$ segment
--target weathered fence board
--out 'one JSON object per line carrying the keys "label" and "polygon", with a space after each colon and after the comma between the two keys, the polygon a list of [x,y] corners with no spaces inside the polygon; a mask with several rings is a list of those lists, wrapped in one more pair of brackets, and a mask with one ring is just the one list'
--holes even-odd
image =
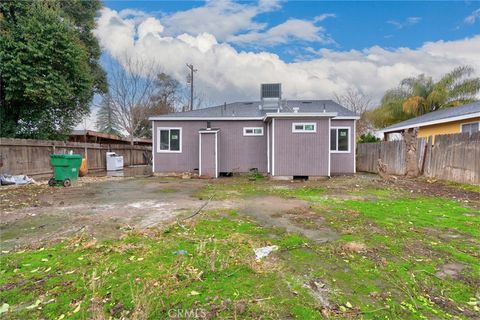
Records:
{"label": "weathered fence board", "polygon": [[425,171],[425,175],[429,177],[466,183],[475,184],[480,184],[480,132],[472,134],[466,133],[462,134],[446,135],[436,136],[434,145],[431,147],[429,165]]}
{"label": "weathered fence board", "polygon": [[[480,132],[470,134],[467,133],[461,134],[440,135],[435,137],[435,142],[432,146],[432,138],[424,138],[418,139],[417,148],[417,156],[418,166],[420,173],[428,177],[465,183],[476,184],[480,184]],[[385,142],[358,144],[357,153],[357,170],[360,171],[378,173],[378,159],[381,159],[387,166],[387,173],[397,175],[404,175],[406,171],[406,146],[403,140]]]}
{"label": "weathered fence board", "polygon": [[375,143],[370,143],[358,144],[357,157],[357,170],[360,171],[378,173],[378,159],[381,159],[383,163],[387,164],[387,173],[397,175],[404,175],[406,171],[406,147],[404,141],[387,141],[389,142]]}
{"label": "weathered fence board", "polygon": [[86,151],[89,170],[106,170],[106,152],[111,151],[124,156],[124,166],[149,164],[151,156],[151,147],[147,146],[110,144],[112,145],[88,143],[22,139],[0,138],[0,173],[13,174],[40,175],[44,175],[52,173],[49,155],[53,153],[68,153],[71,149],[74,153],[81,154],[84,158]]}

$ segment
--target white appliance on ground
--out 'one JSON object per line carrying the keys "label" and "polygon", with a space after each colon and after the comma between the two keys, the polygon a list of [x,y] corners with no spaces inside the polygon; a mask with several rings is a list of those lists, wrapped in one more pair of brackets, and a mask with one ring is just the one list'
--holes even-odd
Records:
{"label": "white appliance on ground", "polygon": [[124,156],[118,155],[114,152],[106,152],[106,163],[107,171],[114,171],[123,170],[124,161],[123,157]]}

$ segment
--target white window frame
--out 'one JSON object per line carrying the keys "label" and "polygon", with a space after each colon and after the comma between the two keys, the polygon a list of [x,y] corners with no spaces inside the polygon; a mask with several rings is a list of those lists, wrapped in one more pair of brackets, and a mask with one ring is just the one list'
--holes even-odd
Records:
{"label": "white window frame", "polygon": [[[264,128],[262,127],[244,127],[243,130],[243,136],[263,136],[264,134]],[[261,133],[247,133],[247,130],[256,130],[259,129],[261,130]]]}
{"label": "white window frame", "polygon": [[[313,122],[306,123],[304,122],[294,122],[296,123],[292,123],[292,133],[316,133],[317,131],[317,123]],[[314,129],[315,130],[305,130],[305,126],[307,126],[308,125],[313,125]],[[295,127],[299,125],[303,125],[303,129],[296,129]]]}
{"label": "white window frame", "polygon": [[[331,150],[331,143],[330,138],[328,143],[329,145],[329,149],[331,153],[350,153],[351,151],[351,127],[330,127],[330,132],[333,128],[334,129],[336,130],[336,150]],[[338,150],[338,129],[347,129],[348,145],[348,150],[344,151],[345,150]]]}
{"label": "white window frame", "polygon": [[460,124],[460,133],[464,133],[463,128],[464,125],[469,125],[473,124],[478,123],[479,129],[479,133],[480,131],[480,120],[479,122],[475,121],[471,122],[465,123]]}
{"label": "white window frame", "polygon": [[[157,153],[182,153],[182,144],[183,140],[182,135],[182,128],[180,127],[158,127],[157,130]],[[161,150],[160,148],[161,144],[161,131],[164,130],[168,130],[169,132],[169,149],[170,149],[170,131],[173,130],[179,130],[179,150]]]}

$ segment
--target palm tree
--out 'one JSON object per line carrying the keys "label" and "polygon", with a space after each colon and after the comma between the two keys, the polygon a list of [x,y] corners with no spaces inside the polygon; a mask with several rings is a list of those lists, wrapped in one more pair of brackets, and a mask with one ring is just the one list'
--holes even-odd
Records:
{"label": "palm tree", "polygon": [[475,72],[471,66],[461,66],[444,75],[439,81],[434,82],[433,79],[422,74],[416,77],[403,79],[398,87],[387,91],[381,101],[381,106],[372,111],[369,116],[371,121],[378,127],[382,127],[417,116],[430,112],[446,108],[453,107],[472,102],[476,100],[476,96],[480,90],[480,78],[469,78]]}

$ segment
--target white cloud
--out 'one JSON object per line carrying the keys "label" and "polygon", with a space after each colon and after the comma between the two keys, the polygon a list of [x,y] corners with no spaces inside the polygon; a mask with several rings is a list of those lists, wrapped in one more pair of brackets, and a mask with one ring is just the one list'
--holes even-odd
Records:
{"label": "white cloud", "polygon": [[[292,40],[298,40],[311,42],[316,41],[323,43],[335,43],[325,33],[323,28],[314,24],[335,16],[335,14],[327,13],[317,16],[312,21],[297,19],[291,19],[269,28],[266,23],[260,23],[253,20],[260,14],[281,9],[280,0],[260,0],[255,4],[236,2],[229,0],[214,0],[208,2],[203,6],[177,12],[170,15],[164,15],[161,19],[164,26],[166,35],[177,36],[184,33],[195,36],[204,33],[212,34],[220,42],[224,41],[241,45],[251,45],[253,42],[255,47],[262,47],[266,45],[282,44]],[[131,14],[136,12],[132,10],[125,12]],[[143,12],[136,16],[144,16]]]}
{"label": "white cloud", "polygon": [[403,21],[390,20],[386,22],[396,27],[397,29],[401,29],[407,27],[412,26],[419,23],[422,19],[421,17],[409,17]]}
{"label": "white cloud", "polygon": [[139,26],[137,32],[139,38],[143,38],[149,35],[155,36],[160,38],[160,33],[162,33],[164,29],[164,28],[157,19],[156,19],[152,17],[147,17]]}
{"label": "white cloud", "polygon": [[328,18],[335,18],[336,16],[336,14],[330,13],[326,13],[315,17],[314,20],[315,23],[324,21],[325,20]]}
{"label": "white cloud", "polygon": [[257,99],[259,84],[266,82],[283,82],[284,98],[332,98],[334,92],[340,92],[352,85],[371,95],[378,101],[386,90],[398,84],[401,79],[423,73],[438,77],[459,65],[468,64],[480,71],[480,35],[461,40],[429,42],[416,49],[403,48],[393,49],[386,49],[376,46],[362,50],[339,51],[324,49],[310,51],[310,60],[287,63],[275,54],[267,52],[257,52],[239,51],[207,32],[196,34],[184,34],[172,37],[166,34],[162,21],[151,17],[136,18],[132,17],[121,17],[119,13],[105,7],[100,12],[95,33],[99,40],[103,50],[121,62],[122,55],[126,52],[161,65],[164,71],[170,74],[180,81],[185,81],[186,63],[193,63],[198,70],[196,76],[198,88],[202,88],[209,102],[220,103],[227,101]]}
{"label": "white cloud", "polygon": [[164,16],[161,21],[165,25],[167,34],[174,35],[185,33],[196,35],[203,33],[208,33],[214,35],[220,42],[230,36],[242,32],[262,29],[266,26],[260,23],[254,22],[253,18],[259,14],[279,9],[280,7],[278,0],[267,0],[259,1],[257,5],[237,3],[230,0],[213,0],[207,2],[205,6],[198,7]]}
{"label": "white cloud", "polygon": [[292,40],[300,40],[312,42],[316,41],[323,44],[334,43],[333,39],[326,35],[323,27],[317,26],[312,22],[298,19],[290,19],[285,22],[271,28],[264,32],[255,31],[234,36],[228,38],[227,41],[232,43],[243,44],[254,43],[258,48],[266,45],[285,44]]}
{"label": "white cloud", "polygon": [[478,18],[480,21],[480,8],[474,11],[468,16],[464,19],[464,22],[470,24],[474,24]]}

